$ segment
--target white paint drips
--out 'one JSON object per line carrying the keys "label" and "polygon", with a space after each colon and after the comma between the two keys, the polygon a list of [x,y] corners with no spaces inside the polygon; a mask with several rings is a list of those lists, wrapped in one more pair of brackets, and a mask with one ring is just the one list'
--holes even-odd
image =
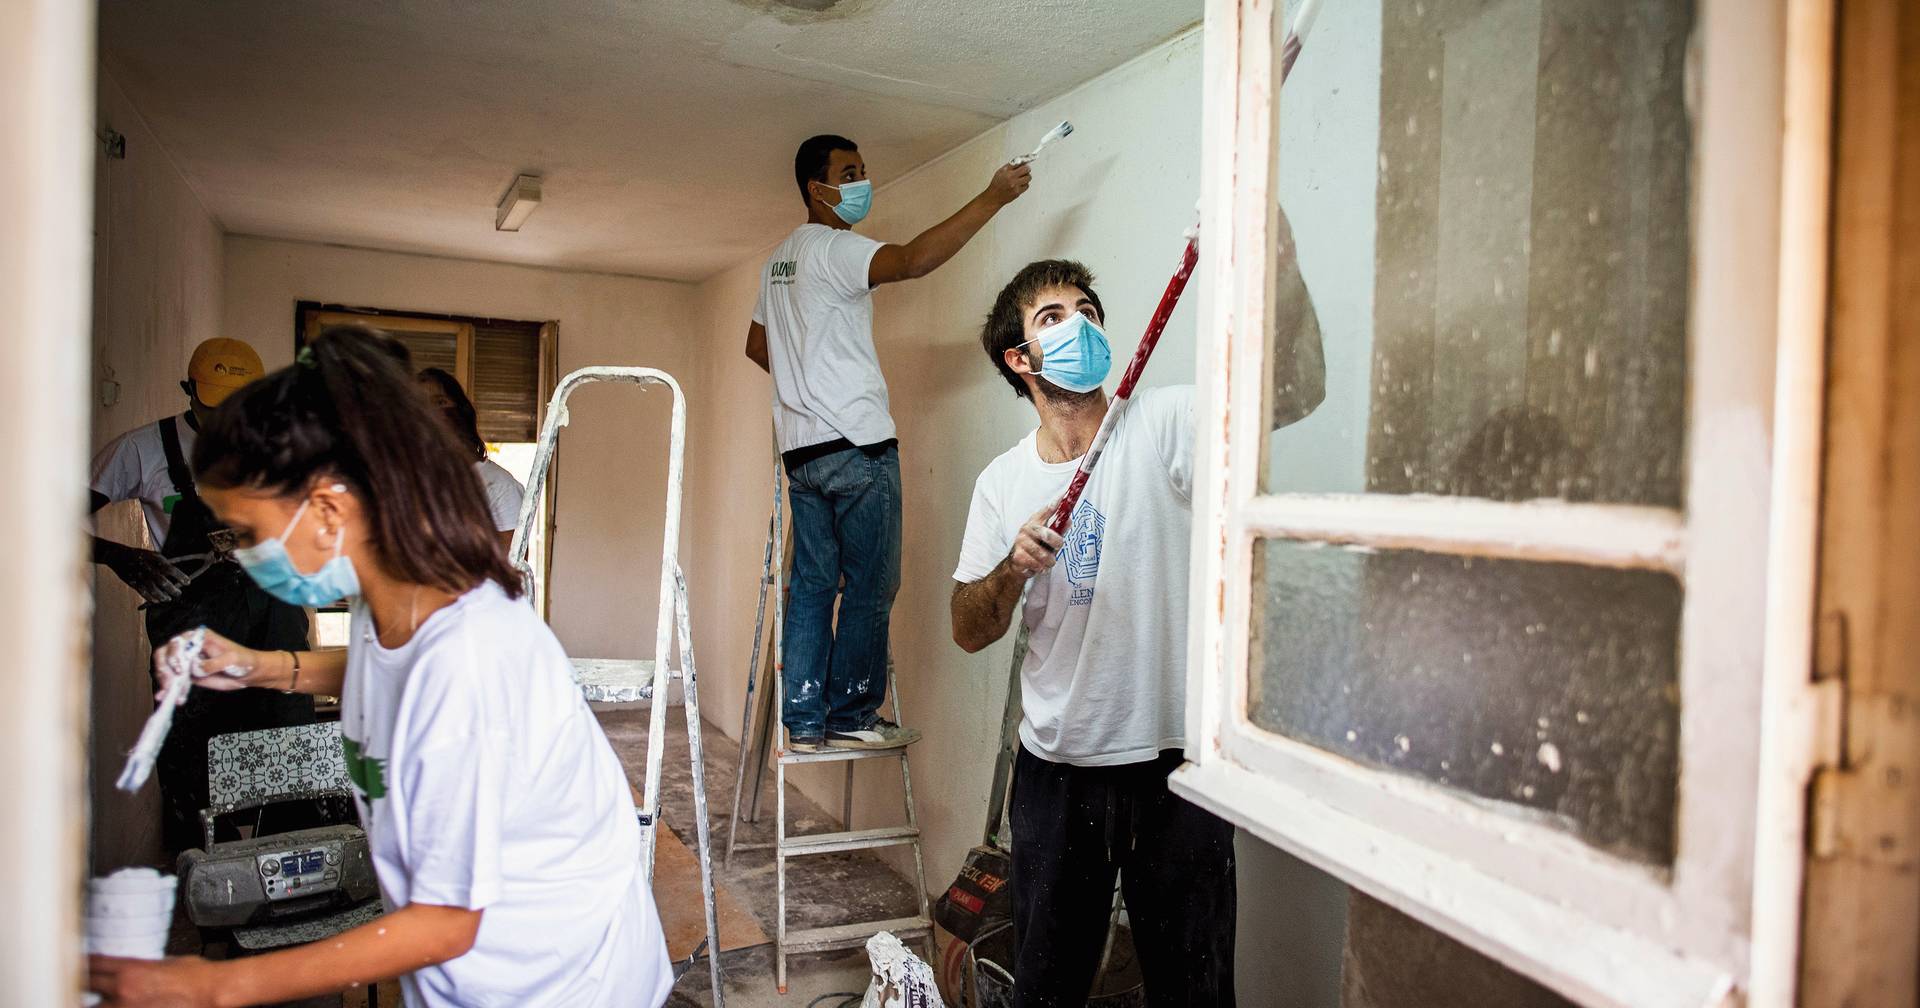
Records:
{"label": "white paint drips", "polygon": [[1557,746],[1549,742],[1544,742],[1538,747],[1537,757],[1540,763],[1547,768],[1550,772],[1557,773],[1562,769],[1562,758]]}

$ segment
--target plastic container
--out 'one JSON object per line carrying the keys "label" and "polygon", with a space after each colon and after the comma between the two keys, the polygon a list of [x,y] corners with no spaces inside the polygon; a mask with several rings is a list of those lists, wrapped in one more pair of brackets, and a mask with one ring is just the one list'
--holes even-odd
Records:
{"label": "plastic container", "polygon": [[148,934],[156,930],[166,931],[171,927],[172,913],[155,915],[116,917],[89,917],[85,919],[85,934],[89,937],[124,937]]}
{"label": "plastic container", "polygon": [[173,892],[177,886],[177,880],[173,875],[164,874],[153,868],[130,867],[120,869],[106,876],[95,877],[88,882],[90,893],[97,895],[107,894],[144,893],[160,891]]}
{"label": "plastic container", "polygon": [[134,919],[163,918],[170,919],[175,902],[175,893],[170,889],[165,891],[90,894],[87,911],[90,918]]}
{"label": "plastic container", "polygon": [[[1008,926],[980,935],[969,949],[973,964],[979,1003],[971,1008],[1011,1008],[1014,982],[1011,969],[1015,947],[1013,928]],[[1089,1008],[1144,1008],[1146,1003],[1143,980],[1134,951],[1130,929],[1123,924],[1117,928],[1105,973],[1096,978],[1092,992],[1086,1003]]]}
{"label": "plastic container", "polygon": [[163,928],[145,934],[125,936],[87,936],[86,943],[88,953],[107,956],[155,960],[163,958],[169,934],[168,929]]}

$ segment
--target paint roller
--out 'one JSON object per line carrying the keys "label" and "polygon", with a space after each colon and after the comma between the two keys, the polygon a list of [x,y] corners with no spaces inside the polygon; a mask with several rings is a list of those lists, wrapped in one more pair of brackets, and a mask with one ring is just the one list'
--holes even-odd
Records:
{"label": "paint roller", "polygon": [[[1127,407],[1139,379],[1198,263],[1198,227],[1190,230],[1178,265],[1123,375],[1107,411],[1087,450],[1047,523],[1054,533],[1064,535],[1071,520],[1071,515],[1119,417]],[[1319,0],[1303,0],[1283,45],[1281,78],[1284,83],[1317,16]],[[1054,134],[1050,133],[1042,142],[1042,148]],[[1071,132],[1070,124],[1062,123],[1067,132]]]}

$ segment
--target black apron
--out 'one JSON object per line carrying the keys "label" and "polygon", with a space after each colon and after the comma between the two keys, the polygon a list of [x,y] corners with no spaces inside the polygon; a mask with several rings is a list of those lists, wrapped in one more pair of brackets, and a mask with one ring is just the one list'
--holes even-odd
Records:
{"label": "black apron", "polygon": [[[151,645],[156,649],[176,635],[203,626],[241,645],[260,650],[307,650],[307,619],[304,609],[278,601],[259,588],[231,557],[233,537],[198,496],[181,447],[176,418],[169,417],[158,422],[170,479],[179,497],[171,510],[171,522],[160,552],[170,559],[216,554],[175,600],[148,606],[145,623]],[[163,838],[170,854],[202,845],[204,838],[199,815],[208,803],[207,741],[214,736],[248,730],[312,723],[315,717],[311,696],[257,688],[228,692],[190,689],[186,704],[178,710],[155,766],[163,803]],[[190,575],[201,568],[201,561],[191,560],[180,564]]]}

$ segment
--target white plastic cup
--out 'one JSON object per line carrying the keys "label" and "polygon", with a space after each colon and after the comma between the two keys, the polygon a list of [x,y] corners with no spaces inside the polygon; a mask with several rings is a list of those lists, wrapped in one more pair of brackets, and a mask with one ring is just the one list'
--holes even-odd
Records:
{"label": "white plastic cup", "polygon": [[126,937],[148,934],[156,930],[169,930],[173,918],[170,912],[163,915],[153,915],[134,917],[88,917],[85,921],[85,934],[89,937]]}
{"label": "white plastic cup", "polygon": [[165,927],[143,934],[123,936],[99,936],[89,935],[86,940],[88,954],[137,959],[156,960],[164,957],[169,931]]}
{"label": "white plastic cup", "polygon": [[89,892],[94,895],[154,892],[159,891],[174,892],[178,881],[174,876],[164,874],[153,868],[130,867],[120,869],[106,876],[94,877],[89,882]]}
{"label": "white plastic cup", "polygon": [[90,895],[87,912],[91,918],[139,918],[171,917],[175,901],[175,893],[171,889],[163,891],[115,893],[94,893]]}

